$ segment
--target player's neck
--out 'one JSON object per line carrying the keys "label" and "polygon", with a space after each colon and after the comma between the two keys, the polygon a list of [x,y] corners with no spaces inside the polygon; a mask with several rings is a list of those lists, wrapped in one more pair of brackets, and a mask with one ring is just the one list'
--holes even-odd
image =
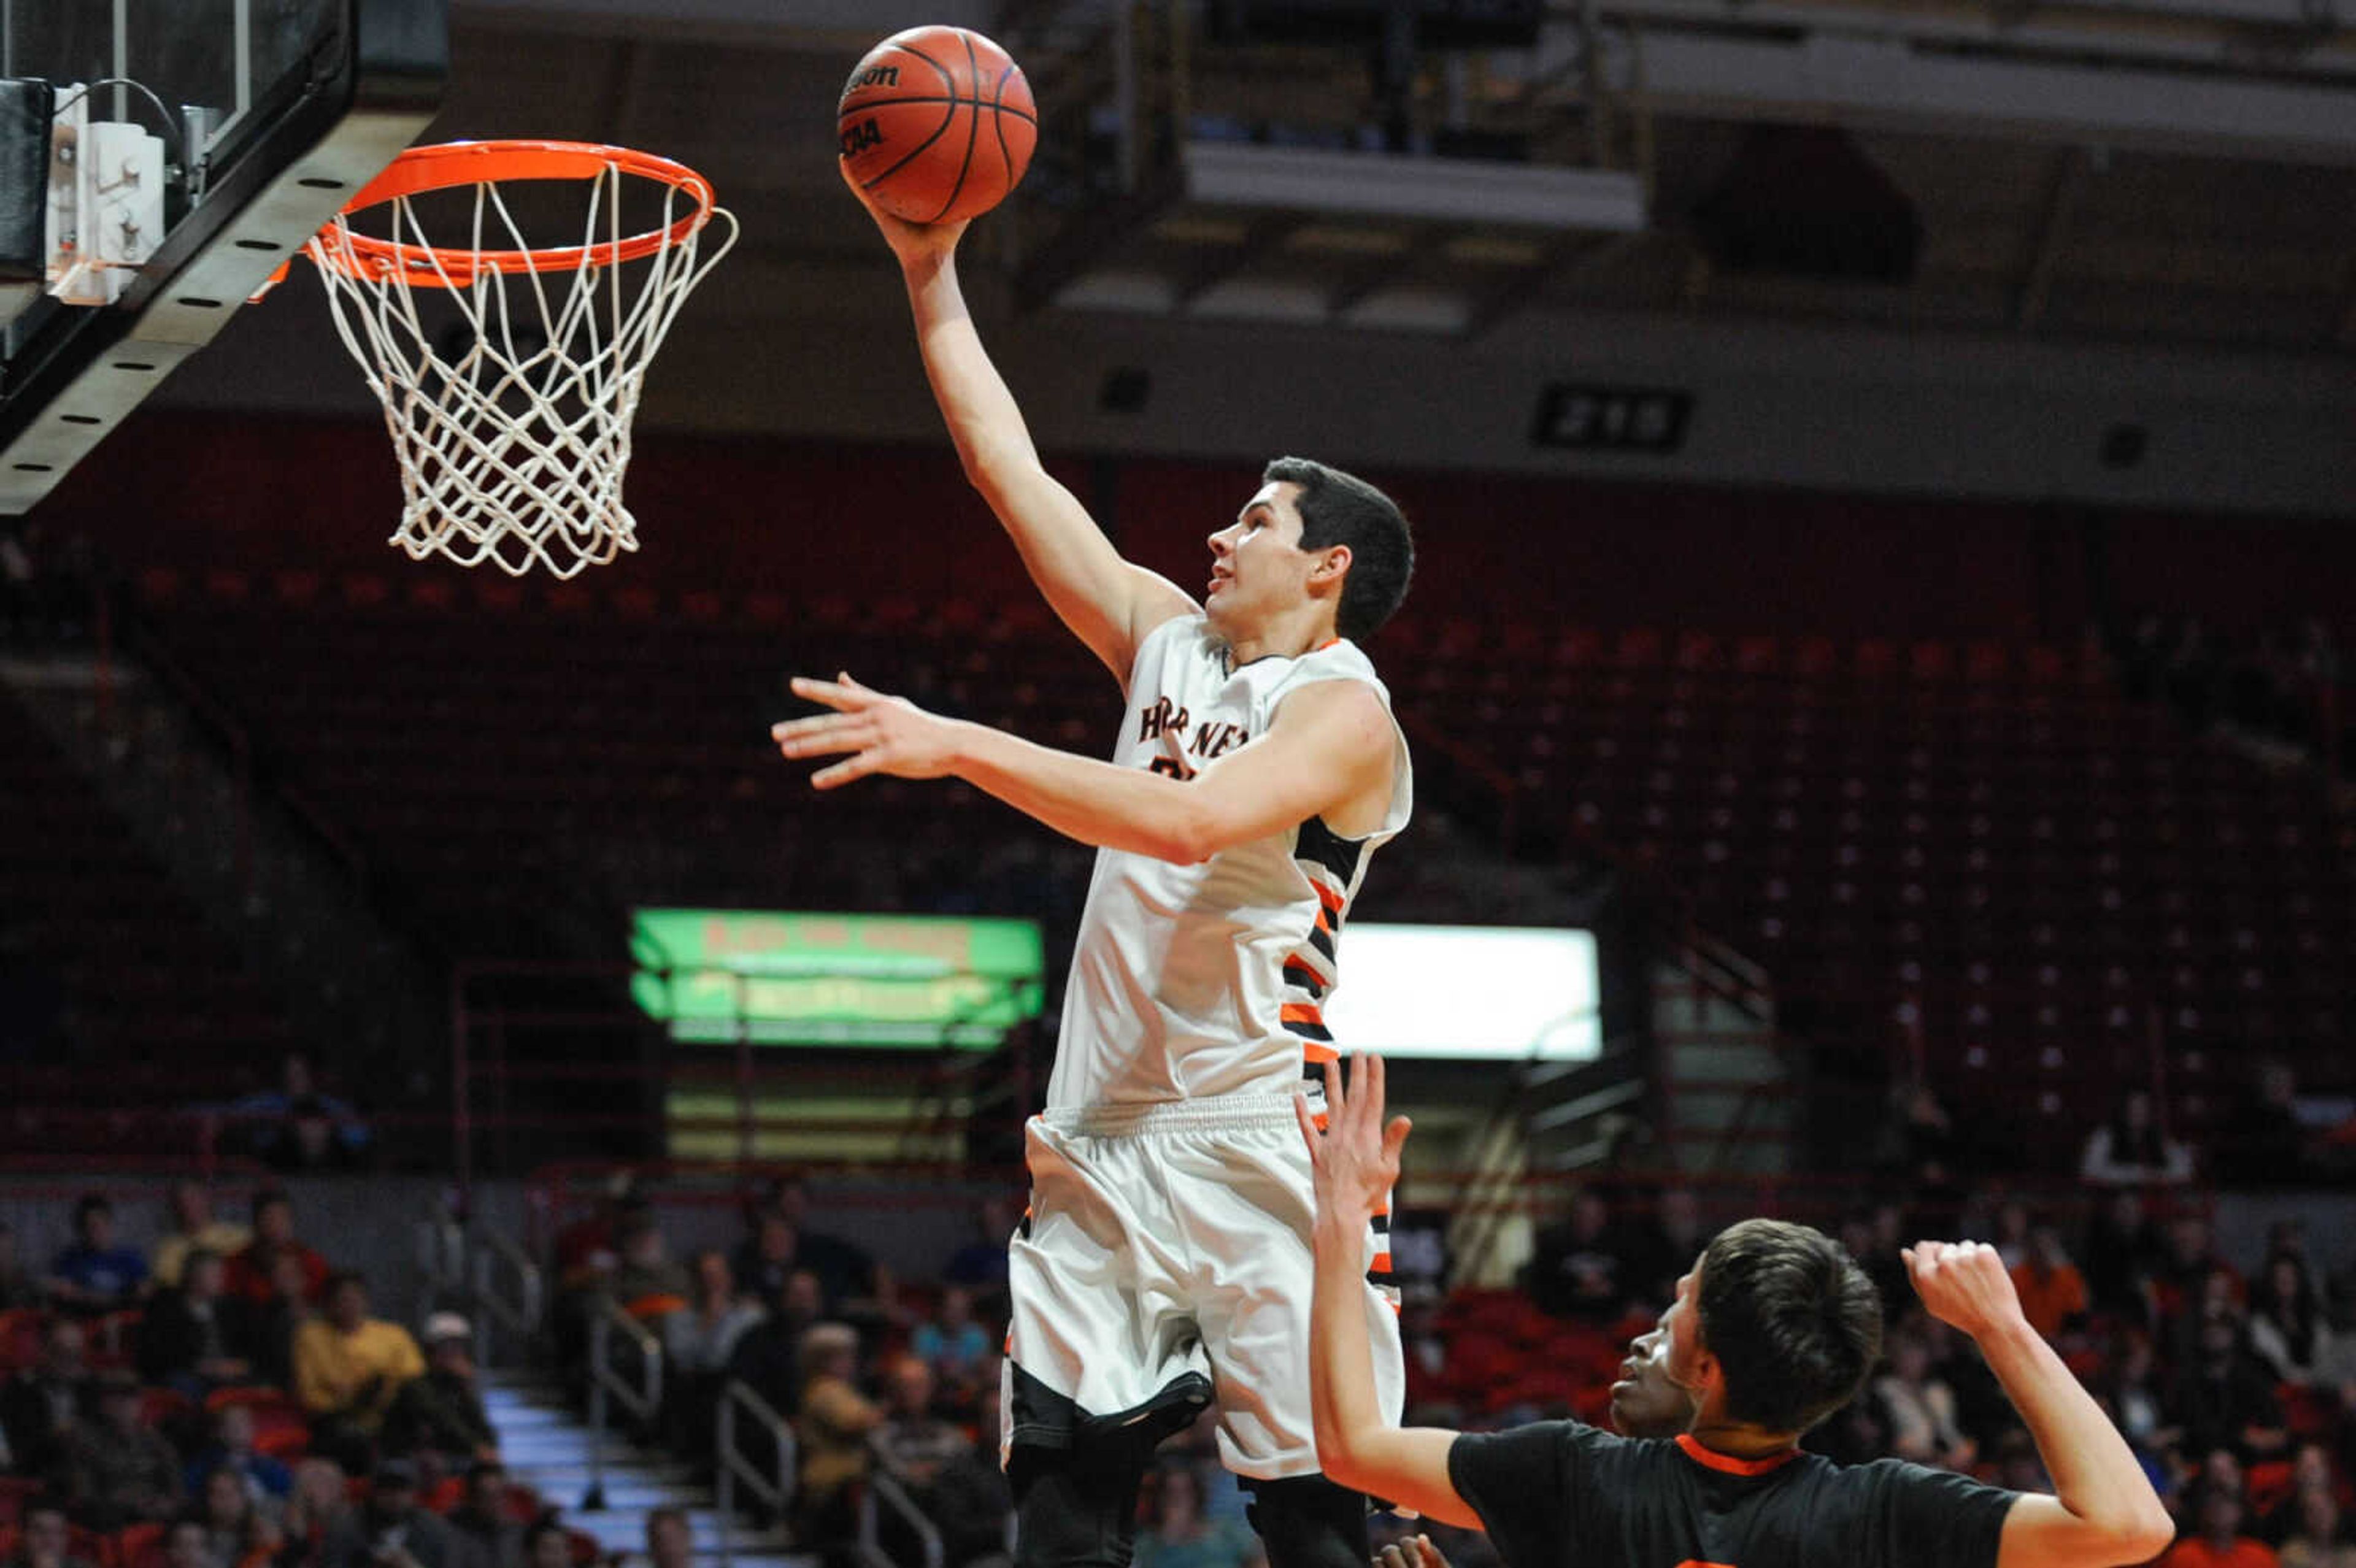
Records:
{"label": "player's neck", "polygon": [[1312,603],[1248,628],[1221,628],[1227,637],[1231,670],[1269,656],[1298,658],[1336,639],[1331,613],[1323,606]]}
{"label": "player's neck", "polygon": [[1705,1413],[1688,1431],[1694,1440],[1715,1454],[1747,1462],[1773,1457],[1795,1448],[1800,1434],[1773,1432],[1760,1425],[1724,1419],[1712,1419]]}

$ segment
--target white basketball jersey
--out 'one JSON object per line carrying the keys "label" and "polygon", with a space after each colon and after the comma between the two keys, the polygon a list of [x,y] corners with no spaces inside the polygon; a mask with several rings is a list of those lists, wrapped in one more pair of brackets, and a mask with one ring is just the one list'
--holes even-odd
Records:
{"label": "white basketball jersey", "polygon": [[[1408,749],[1394,720],[1395,773],[1390,808],[1378,830],[1362,838],[1342,838],[1317,818],[1186,866],[1108,848],[1099,851],[1077,939],[1046,1104],[1052,1109],[1290,1090],[1334,1052],[1321,1008],[1339,978],[1337,956],[1346,917],[1373,851],[1405,827],[1413,805]],[[1361,649],[1339,638],[1299,658],[1266,657],[1229,670],[1226,644],[1199,614],[1172,619],[1149,634],[1137,652],[1116,763],[1191,780],[1228,752],[1266,732],[1283,698],[1301,687],[1327,680],[1358,680],[1372,688],[1389,710],[1389,696]]]}

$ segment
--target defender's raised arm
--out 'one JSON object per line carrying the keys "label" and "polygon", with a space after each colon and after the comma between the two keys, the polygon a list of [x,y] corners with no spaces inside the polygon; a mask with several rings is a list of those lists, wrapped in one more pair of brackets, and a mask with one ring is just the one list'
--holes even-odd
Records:
{"label": "defender's raised arm", "polygon": [[1016,545],[1028,572],[1058,616],[1125,685],[1139,641],[1158,624],[1197,608],[1192,599],[1165,579],[1123,560],[1072,493],[1043,466],[1018,406],[984,349],[959,288],[953,256],[967,224],[913,225],[882,212],[862,196],[902,267],[928,379],[967,476],[991,507]]}
{"label": "defender's raised arm", "polygon": [[1918,1293],[1930,1313],[1970,1336],[2021,1416],[2054,1483],[2055,1496],[2024,1495],[2005,1521],[1997,1568],[2095,1568],[2146,1562],[2166,1548],[2173,1534],[2172,1522],[2124,1436],[2052,1349],[2026,1321],[2012,1281],[1992,1246],[1922,1242],[1902,1253]]}

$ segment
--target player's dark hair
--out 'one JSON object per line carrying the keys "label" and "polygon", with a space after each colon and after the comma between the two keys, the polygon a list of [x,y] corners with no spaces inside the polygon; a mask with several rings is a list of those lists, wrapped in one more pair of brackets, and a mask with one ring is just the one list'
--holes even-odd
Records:
{"label": "player's dark hair", "polygon": [[1368,638],[1387,621],[1404,599],[1413,571],[1414,553],[1409,524],[1397,504],[1376,487],[1354,475],[1312,460],[1288,456],[1270,461],[1263,471],[1263,482],[1287,482],[1301,487],[1297,505],[1302,522],[1301,549],[1314,551],[1344,544],[1353,552],[1336,611],[1336,633],[1355,642]]}
{"label": "player's dark hair", "polygon": [[1803,1432],[1854,1398],[1880,1355],[1883,1317],[1878,1290],[1849,1253],[1834,1240],[1806,1225],[1755,1218],[1737,1223],[1715,1238],[1702,1254],[1697,1305],[1700,1339],[1724,1368],[1727,1415],[1776,1432]]}

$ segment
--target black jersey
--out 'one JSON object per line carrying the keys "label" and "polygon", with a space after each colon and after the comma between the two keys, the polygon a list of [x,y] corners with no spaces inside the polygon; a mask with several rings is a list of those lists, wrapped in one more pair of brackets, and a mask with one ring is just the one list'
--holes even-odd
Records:
{"label": "black jersey", "polygon": [[1567,1420],[1457,1438],[1449,1454],[1450,1475],[1458,1492],[1478,1514],[1508,1568],[1994,1568],[2003,1520],[2018,1494],[1984,1486],[1969,1478],[1890,1459],[1848,1467],[1799,1450],[1755,1462],[1710,1452],[1691,1437],[1636,1442]]}

